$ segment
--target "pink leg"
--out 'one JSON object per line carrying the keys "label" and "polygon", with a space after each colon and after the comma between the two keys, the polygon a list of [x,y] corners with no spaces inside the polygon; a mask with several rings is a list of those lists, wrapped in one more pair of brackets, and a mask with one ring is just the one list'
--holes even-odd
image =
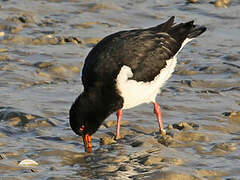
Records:
{"label": "pink leg", "polygon": [[121,109],[119,110],[118,110],[116,114],[117,116],[117,124],[116,135],[116,139],[120,139],[120,126],[123,113],[122,109]]}
{"label": "pink leg", "polygon": [[152,103],[154,104],[154,112],[156,115],[158,121],[160,133],[162,134],[165,133],[165,132],[162,119],[161,109],[158,103],[156,102]]}

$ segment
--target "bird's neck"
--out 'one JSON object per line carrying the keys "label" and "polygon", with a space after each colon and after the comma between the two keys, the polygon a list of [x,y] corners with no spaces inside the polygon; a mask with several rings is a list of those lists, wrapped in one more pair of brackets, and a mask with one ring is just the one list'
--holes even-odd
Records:
{"label": "bird's neck", "polygon": [[106,88],[102,87],[100,87],[96,88],[90,89],[87,91],[82,92],[84,93],[90,104],[93,108],[92,110],[97,112],[101,114],[107,114],[109,115],[114,112],[122,108],[123,104],[123,100],[121,96],[118,94],[116,89],[111,87]]}
{"label": "bird's neck", "polygon": [[85,91],[76,99],[71,108],[71,112],[70,123],[71,127],[77,127],[81,120],[85,120],[89,126],[87,127],[89,127],[88,132],[89,130],[90,135],[97,131],[97,130],[106,118],[112,113],[116,111],[121,108],[123,104],[123,100],[122,99],[119,95],[115,94],[114,95],[109,91],[103,91],[100,89],[93,89],[95,90],[91,90]]}
{"label": "bird's neck", "polygon": [[107,118],[108,115],[112,113],[111,107],[110,109],[108,106],[108,105],[100,93],[96,90],[92,91],[85,91],[78,97],[81,97],[77,99],[75,103],[79,103],[82,108],[84,109],[84,114],[85,112],[86,116],[90,115],[94,115],[95,116],[102,121],[106,118]]}

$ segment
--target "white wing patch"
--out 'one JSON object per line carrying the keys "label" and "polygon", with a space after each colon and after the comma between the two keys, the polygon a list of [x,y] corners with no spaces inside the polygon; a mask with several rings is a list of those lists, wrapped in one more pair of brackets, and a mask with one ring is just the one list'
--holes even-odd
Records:
{"label": "white wing patch", "polygon": [[158,93],[160,93],[160,89],[171,76],[173,72],[176,65],[176,60],[178,59],[174,58],[167,61],[167,66],[163,69],[160,72],[151,82],[147,82],[132,80],[130,79],[133,75],[130,67],[124,65],[121,69],[119,74],[118,74],[116,82],[117,82],[117,87],[119,91],[121,96],[123,97],[124,101],[123,109],[128,109],[144,103],[156,102],[155,101],[155,99]]}
{"label": "white wing patch", "polygon": [[183,47],[187,42],[191,41],[191,39],[186,39],[183,43],[181,48],[180,49],[175,55],[173,58],[166,61],[167,64],[166,67],[161,70],[160,71],[158,75],[150,82],[146,82],[133,80],[128,78],[134,77],[132,71],[130,67],[125,65],[123,66],[122,67],[118,75],[116,80],[116,84],[121,96],[123,97],[124,102],[122,110],[123,109],[128,109],[144,103],[148,103],[155,102],[155,101],[157,94],[161,92],[161,88],[171,76],[174,71],[177,62],[177,58],[176,57],[178,53]]}

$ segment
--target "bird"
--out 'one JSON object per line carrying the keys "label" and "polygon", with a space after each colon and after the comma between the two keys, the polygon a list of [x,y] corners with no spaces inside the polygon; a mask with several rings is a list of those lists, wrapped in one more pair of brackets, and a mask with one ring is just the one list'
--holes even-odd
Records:
{"label": "bird", "polygon": [[152,103],[155,115],[158,121],[159,130],[162,135],[165,132],[163,124],[160,105],[156,101],[157,96],[166,82],[171,76],[177,63],[177,55],[184,46],[187,43],[203,33],[207,29],[205,26],[195,25],[193,20],[187,22],[175,24],[174,20],[176,16],[172,16],[165,22],[153,27],[120,31],[107,36],[97,43],[90,51],[85,60],[82,71],[82,83],[84,87],[83,91],[76,99],[73,103],[69,111],[69,123],[72,129],[77,135],[82,136],[85,148],[85,152],[92,152],[91,136],[96,132],[107,117],[116,111],[117,118],[116,139],[120,139],[120,127],[123,111],[145,103]]}

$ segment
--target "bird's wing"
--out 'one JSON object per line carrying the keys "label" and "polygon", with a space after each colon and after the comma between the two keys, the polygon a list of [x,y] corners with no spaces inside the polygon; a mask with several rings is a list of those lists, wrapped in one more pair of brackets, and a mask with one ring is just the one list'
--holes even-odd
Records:
{"label": "bird's wing", "polygon": [[86,59],[83,70],[82,80],[85,87],[91,86],[94,84],[104,82],[104,84],[115,81],[116,78],[122,66],[126,65],[130,67],[133,73],[132,79],[139,81],[151,81],[166,65],[166,61],[170,59],[178,52],[181,47],[182,43],[187,37],[190,30],[194,26],[192,22],[183,23],[173,26],[174,16],[167,21],[167,22],[151,28],[117,32],[106,37],[102,40],[91,50]]}

